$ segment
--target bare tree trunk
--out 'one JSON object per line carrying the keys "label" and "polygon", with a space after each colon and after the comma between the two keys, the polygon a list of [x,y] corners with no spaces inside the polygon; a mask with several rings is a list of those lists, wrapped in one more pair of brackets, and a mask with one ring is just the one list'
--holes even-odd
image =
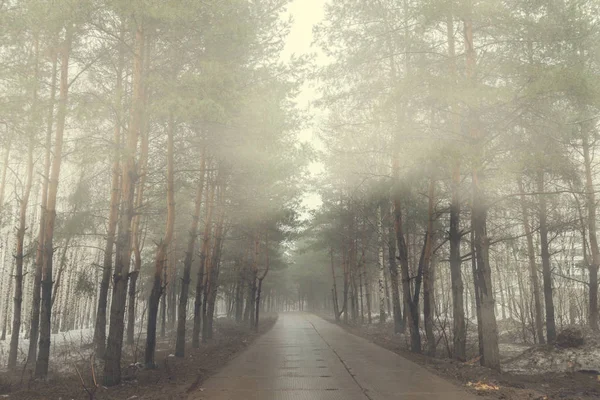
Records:
{"label": "bare tree trunk", "polygon": [[258,332],[259,326],[259,316],[262,285],[263,280],[266,278],[270,268],[269,253],[269,240],[268,227],[265,233],[265,270],[263,274],[258,278],[259,282],[258,283],[257,295],[256,318],[255,327]]}
{"label": "bare tree trunk", "polygon": [[[4,161],[0,191],[0,220],[1,218],[1,214],[4,210],[4,196],[6,184],[6,172],[7,172],[12,140],[12,134],[8,139],[7,148],[6,146]],[[6,300],[4,306],[2,332],[0,336],[0,340],[6,340],[6,331],[8,308],[9,298],[12,287],[12,273],[2,277],[2,291],[7,290],[4,288],[7,278],[9,282],[9,287],[6,293]],[[3,263],[3,268],[6,258],[6,254],[8,246],[8,236],[5,241]]]}
{"label": "bare tree trunk", "polygon": [[419,328],[418,287],[415,287],[415,295],[413,298],[410,281],[411,281],[410,275],[408,254],[406,242],[404,236],[400,192],[400,188],[396,186],[394,198],[394,223],[396,235],[396,240],[399,251],[399,256],[402,280],[403,293],[404,303],[406,306],[405,314],[408,314],[407,317],[409,327],[411,343],[411,351],[421,353],[421,341]]}
{"label": "bare tree trunk", "polygon": [[379,272],[378,283],[379,305],[379,321],[382,325],[387,319],[385,308],[385,277],[384,242],[384,237],[382,219],[382,215],[383,203],[379,205],[377,212],[377,221],[376,228],[377,226],[378,244],[378,268]]}
{"label": "bare tree trunk", "polygon": [[546,330],[548,343],[554,343],[556,336],[556,332],[554,308],[552,281],[548,235],[546,194],[544,194],[545,184],[544,171],[540,170],[537,174],[537,189],[539,193],[539,214],[540,236],[543,281],[544,289],[544,294],[546,317]]}
{"label": "bare tree trunk", "polygon": [[[460,159],[456,158],[452,169],[451,188],[452,194],[450,210],[450,227],[449,231],[450,253],[450,266],[453,304],[453,358],[462,362],[466,361],[466,331],[464,301],[464,286],[462,278],[462,260],[460,250],[462,235],[460,228],[460,223],[461,203],[460,196],[461,164]],[[454,17],[451,11],[447,18],[447,37],[448,41],[450,74],[453,80],[453,84],[456,84],[457,73],[454,31]],[[460,123],[456,114],[456,106],[451,106],[452,129],[456,135],[460,129]]]}
{"label": "bare tree trunk", "polygon": [[33,170],[34,166],[33,155],[36,133],[38,126],[37,107],[38,99],[37,95],[39,68],[39,55],[38,38],[36,37],[34,45],[35,46],[34,77],[34,81],[33,96],[31,110],[31,126],[29,130],[29,140],[27,156],[27,167],[25,188],[20,203],[19,228],[18,226],[16,235],[15,274],[15,288],[13,312],[13,326],[11,332],[11,338],[8,362],[8,368],[14,368],[17,362],[19,335],[21,328],[21,319],[23,295],[23,272],[24,244],[26,228],[27,210],[30,195],[33,182]]}
{"label": "bare tree trunk", "polygon": [[598,270],[600,266],[600,254],[597,237],[596,226],[596,204],[594,187],[592,173],[592,164],[590,152],[590,147],[588,134],[590,130],[587,126],[587,122],[582,125],[583,136],[582,143],[586,182],[586,194],[588,217],[589,242],[592,259],[588,267],[589,271],[589,322],[590,328],[596,331],[599,329],[598,322]]}
{"label": "bare tree trunk", "polygon": [[36,378],[45,378],[48,372],[50,349],[51,310],[52,284],[53,239],[56,214],[56,206],[62,157],[63,138],[65,127],[69,84],[68,80],[69,60],[74,28],[70,22],[66,25],[65,38],[62,48],[61,61],[60,94],[57,115],[57,122],[53,155],[54,155],[49,182],[47,205],[47,212],[44,233],[44,250],[41,288],[42,288],[41,302],[40,333],[39,349],[35,372]]}
{"label": "bare tree trunk", "polygon": [[236,322],[241,322],[243,318],[244,304],[243,296],[244,294],[245,285],[247,274],[247,264],[245,258],[242,261],[242,265],[240,273],[238,279],[238,284],[236,290],[235,318]]}
{"label": "bare tree trunk", "polygon": [[427,341],[427,351],[430,356],[435,356],[436,350],[436,341],[433,329],[433,308],[434,276],[432,260],[433,252],[433,228],[434,210],[435,182],[431,178],[429,185],[429,191],[428,218],[426,242],[425,253],[423,268],[423,298],[424,324]]}
{"label": "bare tree trunk", "polygon": [[207,191],[205,224],[200,255],[200,263],[198,272],[194,308],[194,318],[192,338],[192,343],[194,348],[198,348],[200,344],[200,339],[202,316],[202,311],[203,287],[205,271],[210,243],[210,237],[212,229],[212,221],[214,201],[216,187],[216,183],[207,178],[207,185],[211,185],[209,191]]}
{"label": "bare tree trunk", "polygon": [[[9,309],[10,301],[10,297],[13,291],[13,282],[15,282],[11,278],[14,274],[15,266],[13,263],[10,271],[11,271],[8,277],[9,283],[5,296],[2,327],[2,332],[0,336],[0,340],[5,341],[7,332],[8,322],[8,315],[10,314]],[[8,239],[6,243],[8,246]]]}
{"label": "bare tree trunk", "polygon": [[336,322],[337,321],[339,323],[341,314],[340,313],[337,292],[336,276],[335,271],[334,257],[333,248],[330,248],[331,267],[333,283],[332,292],[334,313]]}
{"label": "bare tree trunk", "polygon": [[402,306],[401,307],[398,274],[398,268],[396,258],[396,242],[394,229],[394,225],[390,224],[388,228],[388,260],[390,275],[390,283],[392,290],[392,299],[394,323],[394,333],[398,334],[405,332],[405,327],[403,323]]}
{"label": "bare tree trunk", "polygon": [[[31,317],[28,355],[27,360],[31,363],[35,361],[37,357],[37,349],[39,333],[42,270],[43,266],[44,242],[43,244],[44,236],[45,223],[47,212],[47,198],[49,178],[51,163],[51,149],[52,131],[54,116],[54,106],[56,94],[57,78],[57,70],[58,60],[55,52],[52,59],[52,79],[50,90],[50,95],[46,129],[45,150],[42,190],[41,194],[40,219],[36,257],[35,263],[36,267],[34,279],[31,310]],[[0,205],[2,208],[3,199]],[[3,190],[0,196],[3,196]]]}
{"label": "bare tree trunk", "polygon": [[124,317],[127,295],[127,283],[129,275],[131,244],[131,223],[134,212],[134,196],[136,176],[136,165],[135,161],[138,138],[142,122],[143,97],[143,84],[142,79],[143,67],[144,31],[140,20],[136,29],[133,74],[133,88],[132,107],[125,151],[122,164],[121,195],[121,209],[116,246],[116,254],[113,281],[113,291],[110,310],[110,324],[105,359],[103,383],[107,386],[118,385],[121,381],[121,361],[124,327]]}
{"label": "bare tree trunk", "polygon": [[[97,357],[103,358],[106,344],[106,317],[108,302],[108,295],[112,270],[113,252],[118,217],[120,196],[119,186],[120,162],[121,119],[122,95],[123,87],[122,87],[124,59],[124,49],[122,45],[119,45],[119,59],[117,67],[117,74],[115,92],[115,124],[113,132],[113,151],[110,204],[108,223],[104,253],[101,284],[98,295],[98,301],[94,331],[94,345]],[[121,42],[124,40],[125,29],[122,26],[119,38]]]}
{"label": "bare tree trunk", "polygon": [[[127,343],[134,344],[134,336],[135,328],[137,285],[142,264],[141,251],[142,251],[141,228],[142,212],[146,179],[147,179],[149,146],[149,130],[145,123],[141,128],[140,133],[140,155],[137,174],[138,180],[134,207],[135,213],[132,223],[132,251],[134,255],[134,268],[130,275],[128,297]],[[144,108],[146,99],[144,92]]]}
{"label": "bare tree trunk", "polygon": [[166,336],[166,329],[167,297],[168,279],[168,275],[167,271],[168,267],[168,255],[164,265],[167,266],[163,268],[162,290],[162,294],[160,298],[160,322],[161,320],[160,327],[160,337],[163,338]]}
{"label": "bare tree trunk", "polygon": [[529,214],[529,208],[527,207],[522,180],[519,177],[518,182],[519,191],[521,192],[521,198],[520,198],[523,216],[523,222],[526,238],[529,267],[534,303],[535,313],[534,317],[535,321],[535,328],[539,343],[544,344],[545,342],[543,330],[542,313],[542,309],[540,295],[540,289],[538,273],[536,265],[534,244],[533,239],[533,235],[531,229]]}
{"label": "bare tree trunk", "polygon": [[348,256],[347,258],[346,250],[342,247],[342,260],[344,280],[343,297],[343,305],[342,310],[344,314],[344,324],[348,324],[348,295],[350,283],[350,278]]}
{"label": "bare tree trunk", "polygon": [[[482,164],[479,158],[483,154],[481,134],[478,127],[478,122],[475,116],[471,115],[468,122],[472,141],[476,151],[476,158],[472,172],[472,186],[473,192],[472,203],[472,229],[474,236],[474,256],[476,266],[474,279],[475,291],[479,299],[482,344],[481,365],[500,371],[500,365],[497,327],[495,313],[495,304],[488,253],[489,247],[489,240],[486,229],[487,209],[481,187],[480,165]],[[471,18],[471,10],[467,10],[467,16],[464,20],[464,37],[466,57],[466,76],[474,86],[476,61],[473,38],[473,26]]]}
{"label": "bare tree trunk", "polygon": [[174,233],[167,259],[167,299],[166,297],[167,303],[167,321],[166,328],[172,331],[174,330],[176,318],[176,303],[177,273],[177,263],[176,259],[177,237],[176,233]]}
{"label": "bare tree trunk", "polygon": [[174,188],[174,132],[176,128],[173,113],[170,114],[167,130],[167,214],[165,238],[158,245],[156,257],[154,279],[152,289],[148,303],[147,331],[145,355],[145,364],[146,368],[155,368],[154,358],[156,343],[156,328],[158,308],[161,297],[164,292],[163,272],[168,256],[168,250],[173,238],[174,228],[175,209]]}
{"label": "bare tree trunk", "polygon": [[196,239],[198,234],[198,227],[204,184],[205,171],[206,165],[205,150],[203,149],[198,185],[196,195],[195,206],[190,229],[188,243],[184,261],[183,277],[182,282],[181,293],[179,301],[175,357],[184,357],[185,353],[186,320],[187,316],[187,306],[191,272],[195,248]]}
{"label": "bare tree trunk", "polygon": [[205,297],[206,310],[203,318],[202,341],[205,342],[213,338],[213,325],[216,299],[218,288],[219,268],[223,239],[224,219],[223,200],[224,198],[222,182],[217,177],[217,184],[219,185],[218,196],[218,203],[219,215],[215,230],[215,238],[211,258],[209,265],[210,271],[207,275],[205,290],[207,297]]}

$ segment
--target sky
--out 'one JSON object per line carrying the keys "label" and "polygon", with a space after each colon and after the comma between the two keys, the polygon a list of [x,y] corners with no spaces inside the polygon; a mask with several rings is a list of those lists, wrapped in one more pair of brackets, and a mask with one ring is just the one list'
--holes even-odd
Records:
{"label": "sky", "polygon": [[[313,41],[312,28],[324,19],[324,10],[327,0],[295,0],[289,5],[286,17],[292,16],[293,22],[282,56],[283,60],[289,60],[292,55],[298,56],[313,53],[317,54],[316,63],[324,62],[324,57],[311,45]],[[303,85],[297,100],[299,108],[308,110],[311,120],[308,127],[299,133],[299,140],[309,143],[318,149],[323,148],[318,139],[317,131],[319,124],[319,111],[312,107],[312,103],[318,96],[313,84],[308,82]],[[314,192],[307,192],[303,199],[303,204],[306,208],[314,210],[320,206],[321,202],[319,195]],[[309,165],[309,170],[312,175],[318,175],[323,169],[323,165],[318,162]]]}

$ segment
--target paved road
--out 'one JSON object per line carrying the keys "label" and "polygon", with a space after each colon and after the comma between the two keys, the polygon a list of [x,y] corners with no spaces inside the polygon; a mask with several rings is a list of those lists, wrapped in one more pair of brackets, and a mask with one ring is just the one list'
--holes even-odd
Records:
{"label": "paved road", "polygon": [[260,338],[219,373],[206,381],[201,391],[193,393],[189,398],[195,400],[386,400],[390,399],[411,400],[471,400],[475,399],[460,388],[434,375],[410,361],[363,339],[348,333],[341,328],[318,317],[308,314],[282,314],[273,329]]}

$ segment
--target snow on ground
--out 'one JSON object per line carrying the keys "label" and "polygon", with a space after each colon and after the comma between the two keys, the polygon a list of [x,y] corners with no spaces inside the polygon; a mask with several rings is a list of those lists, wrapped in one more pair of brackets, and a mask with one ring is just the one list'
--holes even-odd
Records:
{"label": "snow on ground", "polygon": [[[50,369],[54,371],[60,372],[73,367],[73,362],[84,359],[89,359],[92,352],[93,328],[85,328],[87,329],[73,330],[66,332],[61,332],[51,335],[50,364]],[[0,371],[6,371],[10,342],[10,338],[8,335],[6,340],[0,342]],[[26,359],[29,346],[29,339],[19,338],[19,352],[18,359],[20,366]]]}

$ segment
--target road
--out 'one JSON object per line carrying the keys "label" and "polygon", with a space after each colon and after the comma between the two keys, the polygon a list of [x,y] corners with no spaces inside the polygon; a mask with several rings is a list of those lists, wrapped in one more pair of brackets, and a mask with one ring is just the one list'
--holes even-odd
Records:
{"label": "road", "polygon": [[472,400],[477,398],[468,394],[460,388],[431,373],[409,360],[345,331],[338,326],[313,315],[299,314],[282,314],[273,328],[261,337],[245,351],[231,362],[219,373],[208,379],[200,390],[190,395],[192,400],[386,400],[390,399],[409,400]]}

